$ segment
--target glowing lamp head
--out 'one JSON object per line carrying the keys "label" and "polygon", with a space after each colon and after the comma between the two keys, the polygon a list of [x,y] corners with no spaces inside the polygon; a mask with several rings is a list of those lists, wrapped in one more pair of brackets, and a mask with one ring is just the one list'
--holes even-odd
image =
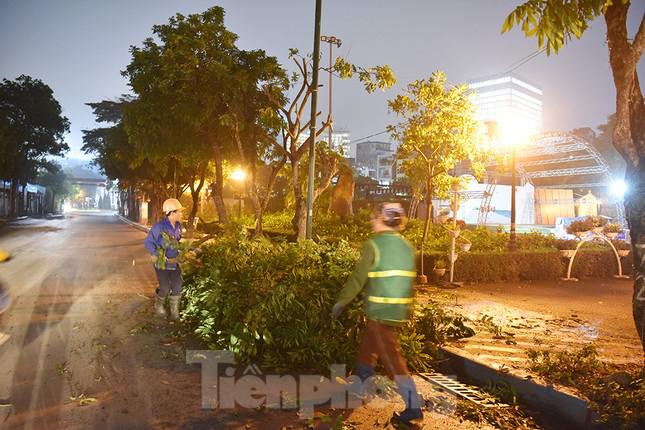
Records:
{"label": "glowing lamp head", "polygon": [[237,168],[237,169],[233,171],[230,178],[238,182],[242,182],[245,180],[246,176],[246,175],[245,171],[240,168]]}
{"label": "glowing lamp head", "polygon": [[530,134],[531,134],[530,125],[523,117],[516,115],[508,114],[499,122],[498,129],[499,136],[502,144],[506,146],[519,146],[525,143],[528,139]]}
{"label": "glowing lamp head", "polygon": [[610,190],[613,195],[621,198],[627,193],[628,189],[627,183],[623,180],[621,179],[617,179],[612,182],[610,186]]}

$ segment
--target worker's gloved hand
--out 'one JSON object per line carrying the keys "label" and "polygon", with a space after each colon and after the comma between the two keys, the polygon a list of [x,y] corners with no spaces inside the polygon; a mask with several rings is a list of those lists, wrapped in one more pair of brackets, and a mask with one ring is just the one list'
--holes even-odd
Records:
{"label": "worker's gloved hand", "polygon": [[337,319],[340,315],[342,312],[344,308],[344,306],[339,303],[337,303],[333,306],[332,311],[332,317],[335,319]]}
{"label": "worker's gloved hand", "polygon": [[158,259],[158,256],[154,255],[151,255],[150,257],[150,261],[154,264],[156,264]]}

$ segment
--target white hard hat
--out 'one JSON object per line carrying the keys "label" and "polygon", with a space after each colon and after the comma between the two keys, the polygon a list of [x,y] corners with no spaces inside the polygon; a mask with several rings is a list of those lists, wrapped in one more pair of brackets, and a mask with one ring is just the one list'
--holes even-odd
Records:
{"label": "white hard hat", "polygon": [[178,199],[173,198],[170,198],[170,199],[165,200],[163,204],[163,212],[166,213],[174,211],[184,209]]}

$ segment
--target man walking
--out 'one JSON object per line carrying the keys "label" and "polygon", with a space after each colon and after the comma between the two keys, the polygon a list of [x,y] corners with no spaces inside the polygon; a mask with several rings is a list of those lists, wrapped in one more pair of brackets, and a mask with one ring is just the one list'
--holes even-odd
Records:
{"label": "man walking", "polygon": [[178,263],[179,245],[182,233],[181,218],[182,204],[176,199],[172,198],[166,200],[163,204],[163,210],[165,218],[156,223],[150,230],[145,240],[144,245],[150,254],[152,259],[159,284],[155,298],[155,314],[165,318],[166,312],[164,305],[166,297],[170,292],[170,316],[172,320],[178,320],[182,286],[183,281],[180,267]]}
{"label": "man walking", "polygon": [[334,318],[338,317],[342,311],[363,289],[367,285],[365,296],[365,310],[367,317],[367,324],[359,349],[355,371],[356,375],[363,381],[374,375],[374,367],[377,357],[384,367],[388,377],[397,383],[398,391],[407,406],[401,414],[395,413],[391,422],[396,426],[413,427],[412,421],[422,419],[421,400],[401,352],[398,336],[398,328],[408,322],[413,304],[412,291],[413,281],[416,276],[415,255],[413,249],[398,232],[403,227],[404,211],[399,203],[386,203],[379,206],[372,216],[372,227],[373,235],[363,246],[360,259],[355,269],[346,282],[332,311]]}

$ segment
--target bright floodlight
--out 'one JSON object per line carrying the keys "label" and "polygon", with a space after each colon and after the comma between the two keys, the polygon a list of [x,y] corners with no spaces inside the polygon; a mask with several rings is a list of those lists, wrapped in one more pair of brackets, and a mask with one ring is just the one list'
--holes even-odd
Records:
{"label": "bright floodlight", "polygon": [[501,143],[506,146],[518,146],[523,144],[528,138],[530,134],[530,125],[526,120],[526,119],[516,114],[510,113],[501,118],[499,125],[498,124]]}
{"label": "bright floodlight", "polygon": [[610,190],[612,194],[618,197],[623,197],[625,193],[626,193],[628,188],[627,185],[624,180],[619,179],[613,181],[610,187]]}
{"label": "bright floodlight", "polygon": [[246,174],[241,168],[237,168],[231,175],[231,179],[236,180],[234,181],[242,182],[245,180]]}

